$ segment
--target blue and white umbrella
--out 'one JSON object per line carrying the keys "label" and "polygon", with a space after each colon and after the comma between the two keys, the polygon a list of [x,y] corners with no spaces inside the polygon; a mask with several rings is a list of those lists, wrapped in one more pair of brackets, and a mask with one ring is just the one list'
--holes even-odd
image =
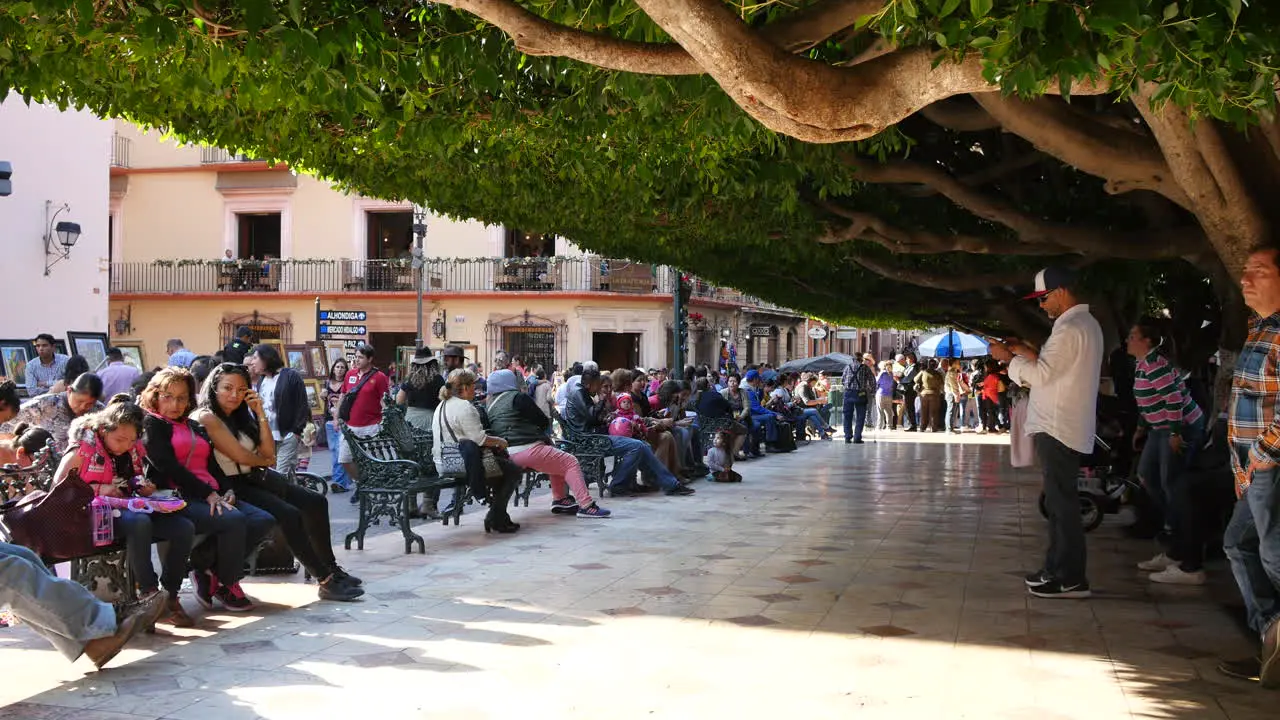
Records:
{"label": "blue and white umbrella", "polygon": [[968,358],[982,357],[989,354],[989,347],[988,342],[977,336],[959,332],[952,329],[920,342],[918,346],[918,354],[923,357]]}

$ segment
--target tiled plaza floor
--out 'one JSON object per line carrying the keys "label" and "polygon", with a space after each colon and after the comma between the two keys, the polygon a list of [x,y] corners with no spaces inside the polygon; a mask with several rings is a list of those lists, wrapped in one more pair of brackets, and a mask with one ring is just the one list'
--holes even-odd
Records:
{"label": "tiled plaza floor", "polygon": [[695,497],[610,500],[615,519],[593,522],[549,515],[545,489],[514,515],[525,527],[515,536],[484,536],[478,513],[468,512],[460,527],[423,526],[429,553],[405,556],[398,535],[378,535],[360,552],[337,552],[370,590],[363,603],[319,603],[300,577],[255,579],[245,586],[271,606],[251,615],[203,614],[195,630],[158,633],[125,651],[112,668],[96,674],[86,659],[69,665],[25,628],[0,630],[0,717],[37,718],[468,718],[958,718],[1027,720],[1166,718],[1249,720],[1280,717],[1280,695],[1218,677],[1215,658],[1249,654],[1250,644],[1224,605],[1236,601],[1227,570],[1215,565],[1212,588],[1152,587],[1132,565],[1152,551],[1148,544],[1121,539],[1116,516],[1089,536],[1093,601],[1040,601],[1026,596],[1020,575],[1040,564],[1044,524],[1036,510],[1038,477],[1010,470],[998,439],[897,436],[875,444],[816,443],[796,453],[744,464],[740,487],[699,483]]}

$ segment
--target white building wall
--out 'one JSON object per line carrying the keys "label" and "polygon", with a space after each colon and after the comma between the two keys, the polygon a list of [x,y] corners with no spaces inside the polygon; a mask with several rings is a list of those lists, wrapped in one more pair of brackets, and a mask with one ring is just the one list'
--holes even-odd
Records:
{"label": "white building wall", "polygon": [[[67,331],[106,332],[108,324],[108,278],[109,174],[112,124],[83,111],[59,111],[55,106],[27,105],[14,93],[0,103],[0,158],[13,164],[13,195],[0,198],[0,254],[5,295],[9,309],[0,320],[0,339],[30,338],[45,331],[65,340]],[[44,245],[46,200],[56,208],[66,202],[70,207],[56,219],[80,224],[82,233],[68,258],[53,266],[46,278]]]}

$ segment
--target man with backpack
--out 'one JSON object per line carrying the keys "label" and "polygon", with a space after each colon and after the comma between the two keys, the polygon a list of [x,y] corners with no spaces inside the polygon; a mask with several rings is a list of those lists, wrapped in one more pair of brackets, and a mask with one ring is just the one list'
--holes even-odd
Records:
{"label": "man with backpack", "polygon": [[847,408],[843,415],[843,428],[846,444],[863,444],[862,436],[865,425],[869,403],[876,393],[876,380],[873,368],[876,359],[869,353],[863,356],[855,356],[854,362],[846,367],[842,375],[842,384],[844,388],[844,402]]}

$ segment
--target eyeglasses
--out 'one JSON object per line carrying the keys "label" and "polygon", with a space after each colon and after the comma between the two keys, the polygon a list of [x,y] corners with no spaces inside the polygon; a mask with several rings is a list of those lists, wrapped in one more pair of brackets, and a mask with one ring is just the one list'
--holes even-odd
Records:
{"label": "eyeglasses", "polygon": [[1057,289],[1049,291],[1037,298],[1037,301],[1039,305],[1043,306],[1054,292],[1056,292]]}
{"label": "eyeglasses", "polygon": [[175,402],[186,403],[190,400],[188,395],[177,395],[165,392],[161,392],[157,395],[159,400],[165,402]]}

